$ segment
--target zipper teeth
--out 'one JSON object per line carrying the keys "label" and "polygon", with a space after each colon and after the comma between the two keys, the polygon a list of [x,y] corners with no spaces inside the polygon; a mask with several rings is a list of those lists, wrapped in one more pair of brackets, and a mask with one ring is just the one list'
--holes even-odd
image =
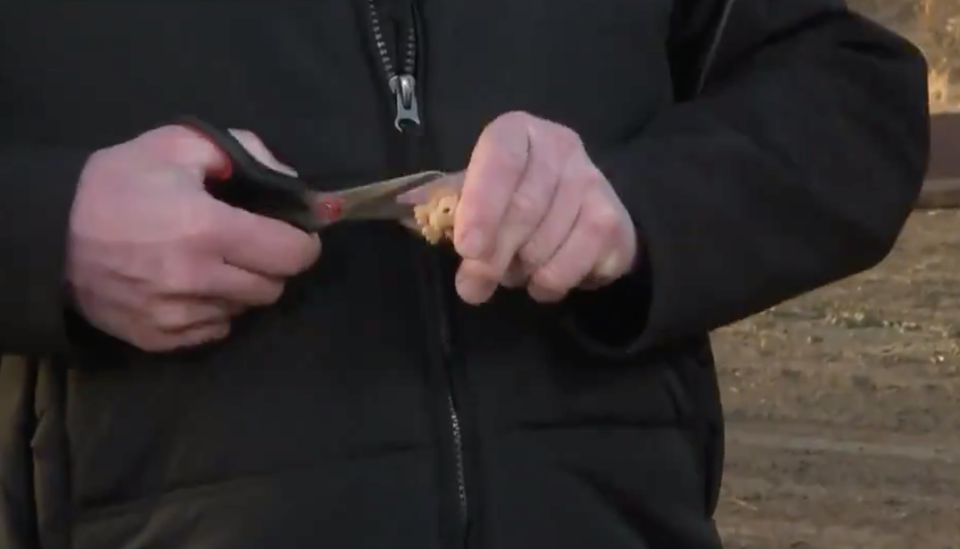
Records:
{"label": "zipper teeth", "polygon": [[416,65],[417,36],[416,33],[415,25],[410,25],[406,37],[406,46],[404,64],[404,73],[412,75],[415,73]]}
{"label": "zipper teeth", "polygon": [[[453,438],[453,451],[455,463],[461,527],[466,528],[469,518],[462,428],[454,397],[453,381],[451,376],[446,394],[451,433]],[[398,77],[397,71],[385,37],[379,12],[375,0],[368,0],[369,20],[376,48],[389,82]],[[402,75],[411,77],[415,76],[418,43],[417,38],[416,9],[415,5],[411,7],[414,20],[407,30],[404,45],[404,51],[397,54],[402,57]],[[440,290],[436,295],[440,309],[440,336],[444,365],[449,369],[451,347],[447,313],[444,303],[444,297]],[[440,286],[435,279],[432,285],[438,291]],[[439,266],[431,260],[433,268],[439,270]],[[419,124],[419,119],[414,119]]]}
{"label": "zipper teeth", "polygon": [[[384,35],[383,28],[375,0],[368,0],[369,15],[376,48],[383,64],[388,79],[392,79],[398,75]],[[402,73],[408,75],[413,75],[416,68],[416,33],[412,24],[407,32],[403,62]]]}
{"label": "zipper teeth", "polygon": [[[434,293],[440,316],[440,340],[442,355],[449,376],[447,395],[449,418],[452,433],[460,511],[461,526],[466,530],[469,520],[469,510],[464,457],[462,428],[458,411],[454,398],[454,381],[451,369],[451,363],[453,355],[453,344],[450,331],[450,323],[449,313],[445,304],[445,295],[438,280],[433,280]],[[443,270],[439,262],[434,255],[430,264],[435,276]]]}
{"label": "zipper teeth", "polygon": [[452,394],[448,392],[448,404],[454,440],[456,464],[456,472],[458,484],[458,495],[460,504],[461,522],[466,523],[468,512],[468,505],[466,489],[462,436],[459,418],[453,399]]}

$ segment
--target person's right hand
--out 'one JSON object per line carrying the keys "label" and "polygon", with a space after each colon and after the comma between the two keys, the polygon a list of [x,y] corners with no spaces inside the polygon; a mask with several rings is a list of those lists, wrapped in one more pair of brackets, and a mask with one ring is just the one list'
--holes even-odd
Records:
{"label": "person's right hand", "polygon": [[[201,344],[228,336],[232,318],[251,307],[273,304],[281,295],[285,279],[308,269],[320,255],[319,239],[282,222],[252,214],[214,199],[205,189],[205,181],[229,172],[229,161],[211,142],[185,127],[171,126],[148,132],[131,141],[93,153],[83,171],[71,213],[66,271],[74,305],[90,324],[145,351],[164,351]],[[233,132],[253,155],[279,171],[293,172],[275,159],[258,138],[249,132]]]}

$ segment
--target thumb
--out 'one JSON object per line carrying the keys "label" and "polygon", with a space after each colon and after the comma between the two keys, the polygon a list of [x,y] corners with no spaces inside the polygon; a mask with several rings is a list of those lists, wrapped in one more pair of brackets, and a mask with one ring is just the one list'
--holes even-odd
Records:
{"label": "thumb", "polygon": [[[144,136],[158,143],[160,152],[166,159],[183,166],[198,170],[207,178],[218,179],[226,179],[230,177],[233,166],[229,156],[203,133],[188,126],[170,126],[156,130]],[[255,134],[249,131],[231,129],[230,133],[255,159],[271,169],[293,176],[297,175],[293,169],[280,162]]]}

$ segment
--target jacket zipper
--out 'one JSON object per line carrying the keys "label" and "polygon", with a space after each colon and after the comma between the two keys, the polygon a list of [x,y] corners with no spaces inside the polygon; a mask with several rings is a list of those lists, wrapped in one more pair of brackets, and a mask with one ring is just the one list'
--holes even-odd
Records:
{"label": "jacket zipper", "polygon": [[415,25],[407,25],[404,41],[402,66],[395,65],[389,49],[375,0],[368,0],[368,12],[376,49],[386,73],[388,86],[394,97],[395,120],[394,125],[398,131],[403,132],[411,125],[418,127],[422,124],[419,113],[416,84],[417,37]]}
{"label": "jacket zipper", "polygon": [[[394,100],[394,127],[408,139],[416,139],[415,130],[422,130],[418,99],[416,74],[418,53],[418,14],[415,2],[410,2],[411,22],[404,30],[402,52],[397,53],[403,55],[402,64],[395,64],[390,51],[375,0],[367,0],[368,14],[376,49],[387,77],[387,83]],[[443,291],[439,274],[442,270],[436,257],[431,254],[429,269],[431,275],[429,283],[433,290],[434,305],[438,310],[441,349],[443,362],[447,376],[446,404],[453,445],[452,451],[454,460],[459,508],[460,527],[465,533],[468,522],[468,507],[462,426],[456,400],[452,373],[453,345],[449,327],[449,318],[446,308],[446,297]]]}

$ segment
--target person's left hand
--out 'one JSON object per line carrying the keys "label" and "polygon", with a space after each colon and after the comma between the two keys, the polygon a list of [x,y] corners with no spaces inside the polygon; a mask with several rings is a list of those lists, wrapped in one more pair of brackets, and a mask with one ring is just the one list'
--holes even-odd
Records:
{"label": "person's left hand", "polygon": [[578,135],[569,128],[520,112],[501,115],[484,129],[473,151],[466,173],[455,222],[454,243],[463,260],[456,277],[456,287],[461,299],[473,305],[490,300],[498,286],[526,287],[531,297],[540,302],[557,302],[575,288],[597,288],[620,278],[633,267],[638,246],[635,226],[611,185],[589,157]]}

